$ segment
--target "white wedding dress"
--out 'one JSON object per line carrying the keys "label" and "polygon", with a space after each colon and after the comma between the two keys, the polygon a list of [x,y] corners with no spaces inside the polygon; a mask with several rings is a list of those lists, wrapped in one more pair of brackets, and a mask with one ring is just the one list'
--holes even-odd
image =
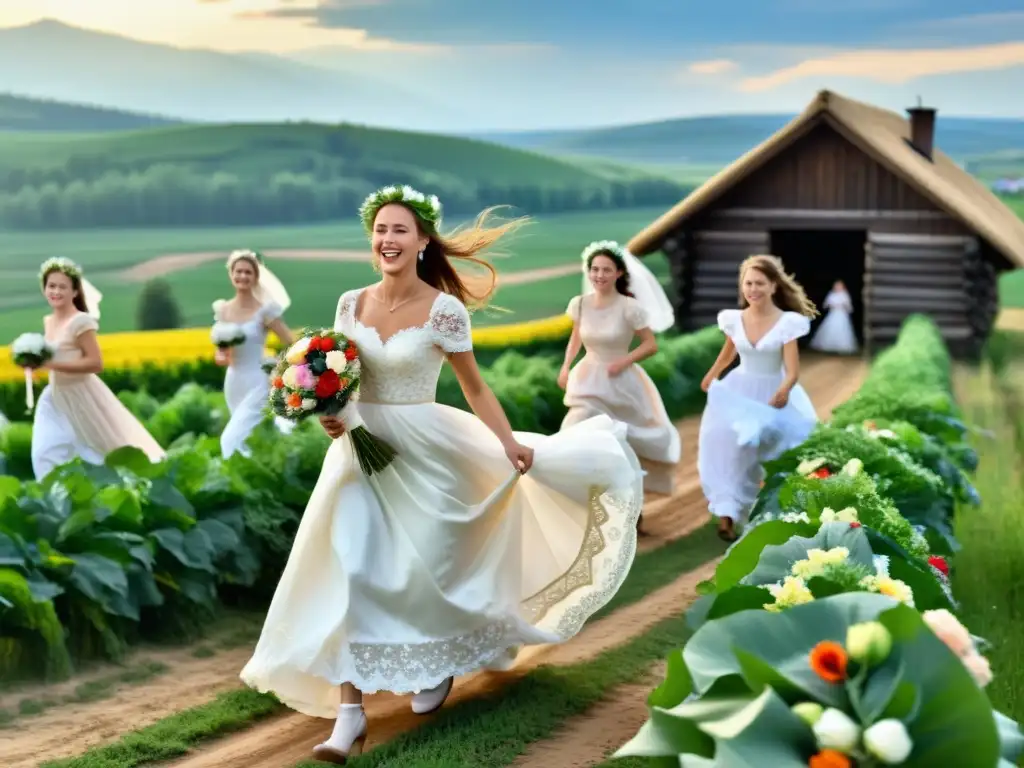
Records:
{"label": "white wedding dress", "polygon": [[[252,432],[264,420],[269,394],[269,377],[262,367],[267,335],[267,325],[283,314],[281,308],[272,302],[261,306],[249,320],[239,324],[246,334],[246,340],[241,344],[231,349],[231,362],[225,375],[224,390],[230,418],[220,438],[222,456],[227,457],[237,452],[249,457],[251,451],[245,444]],[[219,322],[224,320],[223,311],[226,301],[218,300],[213,303],[214,320]],[[275,423],[281,431],[287,432],[294,427],[292,423],[282,419],[276,419]]]}
{"label": "white wedding dress", "polygon": [[306,510],[256,648],[240,677],[251,687],[272,692],[286,705],[310,716],[337,717],[341,683],[348,681],[364,692],[414,693],[434,688],[450,677],[501,664],[516,646],[565,641],[578,633],[586,620],[616,593],[629,571],[636,549],[636,522],[642,507],[642,472],[625,439],[625,428],[602,415],[551,436],[517,433],[516,440],[535,448],[534,467],[524,476],[514,470],[495,435],[475,415],[434,402],[437,380],[446,355],[472,349],[469,315],[458,299],[439,294],[424,325],[403,330],[386,340],[355,319],[359,291],[349,291],[339,301],[335,329],[349,336],[361,350],[362,378],[358,411],[368,430],[394,447],[398,455],[388,468],[367,478],[360,470],[347,435],[332,442]]}
{"label": "white wedding dress", "polygon": [[817,423],[816,412],[805,390],[798,384],[791,390],[787,405],[779,409],[768,404],[785,377],[782,349],[786,343],[805,336],[809,332],[810,322],[806,317],[794,312],[784,312],[774,326],[753,346],[746,337],[740,310],[732,309],[719,312],[718,325],[734,343],[740,359],[739,366],[711,385],[699,430],[698,467],[701,484],[712,515],[743,522],[758,493],[763,477],[762,463],[801,443],[810,435]]}
{"label": "white wedding dress", "polygon": [[601,413],[626,425],[629,444],[637,455],[645,472],[644,490],[665,494],[672,494],[676,466],[681,458],[681,440],[678,430],[669,417],[660,395],[652,380],[640,365],[634,364],[617,376],[611,377],[607,371],[608,363],[627,355],[637,331],[650,326],[647,312],[635,298],[618,295],[614,302],[603,308],[596,308],[591,297],[573,297],[566,312],[577,325],[586,353],[570,372],[563,403],[569,408],[562,424],[562,430]]}
{"label": "white wedding dress", "polygon": [[852,354],[857,352],[860,347],[850,318],[854,308],[848,292],[832,290],[827,296],[822,306],[828,311],[809,344],[810,348],[818,351],[842,354]]}

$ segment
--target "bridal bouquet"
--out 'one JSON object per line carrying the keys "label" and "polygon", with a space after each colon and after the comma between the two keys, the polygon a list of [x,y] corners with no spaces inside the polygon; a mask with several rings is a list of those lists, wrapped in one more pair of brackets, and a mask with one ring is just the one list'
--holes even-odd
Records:
{"label": "bridal bouquet", "polygon": [[227,322],[219,321],[211,327],[211,339],[214,345],[223,350],[243,344],[247,338],[243,328],[239,324]]}
{"label": "bridal bouquet", "polygon": [[57,348],[41,334],[37,333],[25,333],[16,338],[11,345],[10,349],[13,362],[24,369],[26,386],[26,406],[29,412],[34,408],[33,370],[40,367],[53,358]]}
{"label": "bridal bouquet", "polygon": [[667,680],[649,697],[650,719],[616,756],[670,757],[683,768],[766,766],[773,768],[878,768],[895,765],[923,768],[953,764],[967,768],[1012,767],[1024,749],[1024,739],[1016,722],[993,710],[983,687],[991,675],[964,628],[946,611],[920,613],[881,594],[854,592],[819,599],[778,612],[746,610],[703,625],[682,650],[669,658]]}
{"label": "bridal bouquet", "polygon": [[360,364],[358,348],[345,335],[329,330],[315,330],[307,333],[289,348],[272,373],[270,407],[274,414],[288,420],[297,421],[311,414],[337,415],[344,423],[363,473],[369,476],[384,469],[395,457],[395,451],[387,442],[370,434],[362,422],[355,407],[355,397],[360,381]]}

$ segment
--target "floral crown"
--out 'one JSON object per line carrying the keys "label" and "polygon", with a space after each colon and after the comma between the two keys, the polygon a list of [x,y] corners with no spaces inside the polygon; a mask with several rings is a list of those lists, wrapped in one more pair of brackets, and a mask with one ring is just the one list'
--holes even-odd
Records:
{"label": "floral crown", "polygon": [[428,226],[428,230],[436,233],[442,222],[442,206],[437,196],[433,195],[428,196],[407,185],[385,187],[368,196],[358,211],[367,234],[372,233],[377,212],[385,205],[392,203],[400,203],[407,207],[424,223]]}
{"label": "floral crown", "polygon": [[47,275],[56,271],[61,272],[73,280],[77,279],[81,281],[83,274],[82,268],[76,262],[64,257],[52,257],[43,262],[40,268],[39,275],[40,282],[44,282]]}
{"label": "floral crown", "polygon": [[591,242],[581,253],[581,259],[585,265],[595,254],[603,252],[612,253],[625,263],[627,252],[625,248],[616,241],[608,240]]}
{"label": "floral crown", "polygon": [[237,261],[241,259],[252,259],[259,265],[263,265],[264,259],[260,252],[249,249],[240,249],[232,252],[227,259],[227,268],[230,270]]}

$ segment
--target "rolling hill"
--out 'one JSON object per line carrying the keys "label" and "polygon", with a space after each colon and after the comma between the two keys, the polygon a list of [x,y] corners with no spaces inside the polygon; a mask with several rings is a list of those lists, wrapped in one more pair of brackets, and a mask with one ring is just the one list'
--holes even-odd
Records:
{"label": "rolling hill", "polygon": [[97,131],[122,131],[150,127],[180,124],[181,121],[170,118],[146,115],[104,107],[78,104],[0,93],[0,131],[86,132]]}
{"label": "rolling hill", "polygon": [[472,213],[487,205],[510,204],[531,213],[670,205],[685,195],[689,188],[665,175],[607,161],[576,161],[466,138],[346,125],[289,124],[182,125],[125,132],[97,132],[81,134],[0,132],[0,224],[16,229],[81,228],[104,226],[202,226],[328,221],[356,210],[367,193],[386,183],[407,183],[439,195],[452,215]]}
{"label": "rolling hill", "polygon": [[[729,115],[687,118],[597,129],[487,134],[478,137],[507,145],[560,155],[601,158],[634,163],[684,165],[721,165],[734,160],[781,128],[793,115]],[[938,146],[949,155],[960,161],[1010,150],[1024,150],[1024,120],[971,118],[940,115],[936,124]]]}
{"label": "rolling hill", "polygon": [[414,125],[426,130],[452,124],[454,110],[439,99],[420,96],[393,83],[384,84],[372,77],[328,70],[273,56],[248,56],[156,44],[107,33],[84,29],[45,19],[25,26],[0,29],[0,91],[73,102],[107,105],[112,108],[152,114],[173,115],[189,121],[222,122],[309,120],[395,126]]}

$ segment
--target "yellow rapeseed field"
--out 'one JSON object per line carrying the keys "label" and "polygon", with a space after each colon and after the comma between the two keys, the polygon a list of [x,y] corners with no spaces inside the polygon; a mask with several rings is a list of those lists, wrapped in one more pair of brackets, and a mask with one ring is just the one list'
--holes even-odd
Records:
{"label": "yellow rapeseed field", "polygon": [[[214,355],[208,328],[176,329],[177,330],[100,334],[99,339],[106,369],[133,368],[147,363],[168,366],[201,360],[212,360]],[[532,343],[565,339],[572,327],[571,319],[563,315],[533,321],[477,328],[473,330],[474,346],[483,349],[525,346]],[[0,381],[23,380],[24,373],[11,360],[9,347],[0,347]],[[280,346],[272,334],[269,343],[271,347]]]}

